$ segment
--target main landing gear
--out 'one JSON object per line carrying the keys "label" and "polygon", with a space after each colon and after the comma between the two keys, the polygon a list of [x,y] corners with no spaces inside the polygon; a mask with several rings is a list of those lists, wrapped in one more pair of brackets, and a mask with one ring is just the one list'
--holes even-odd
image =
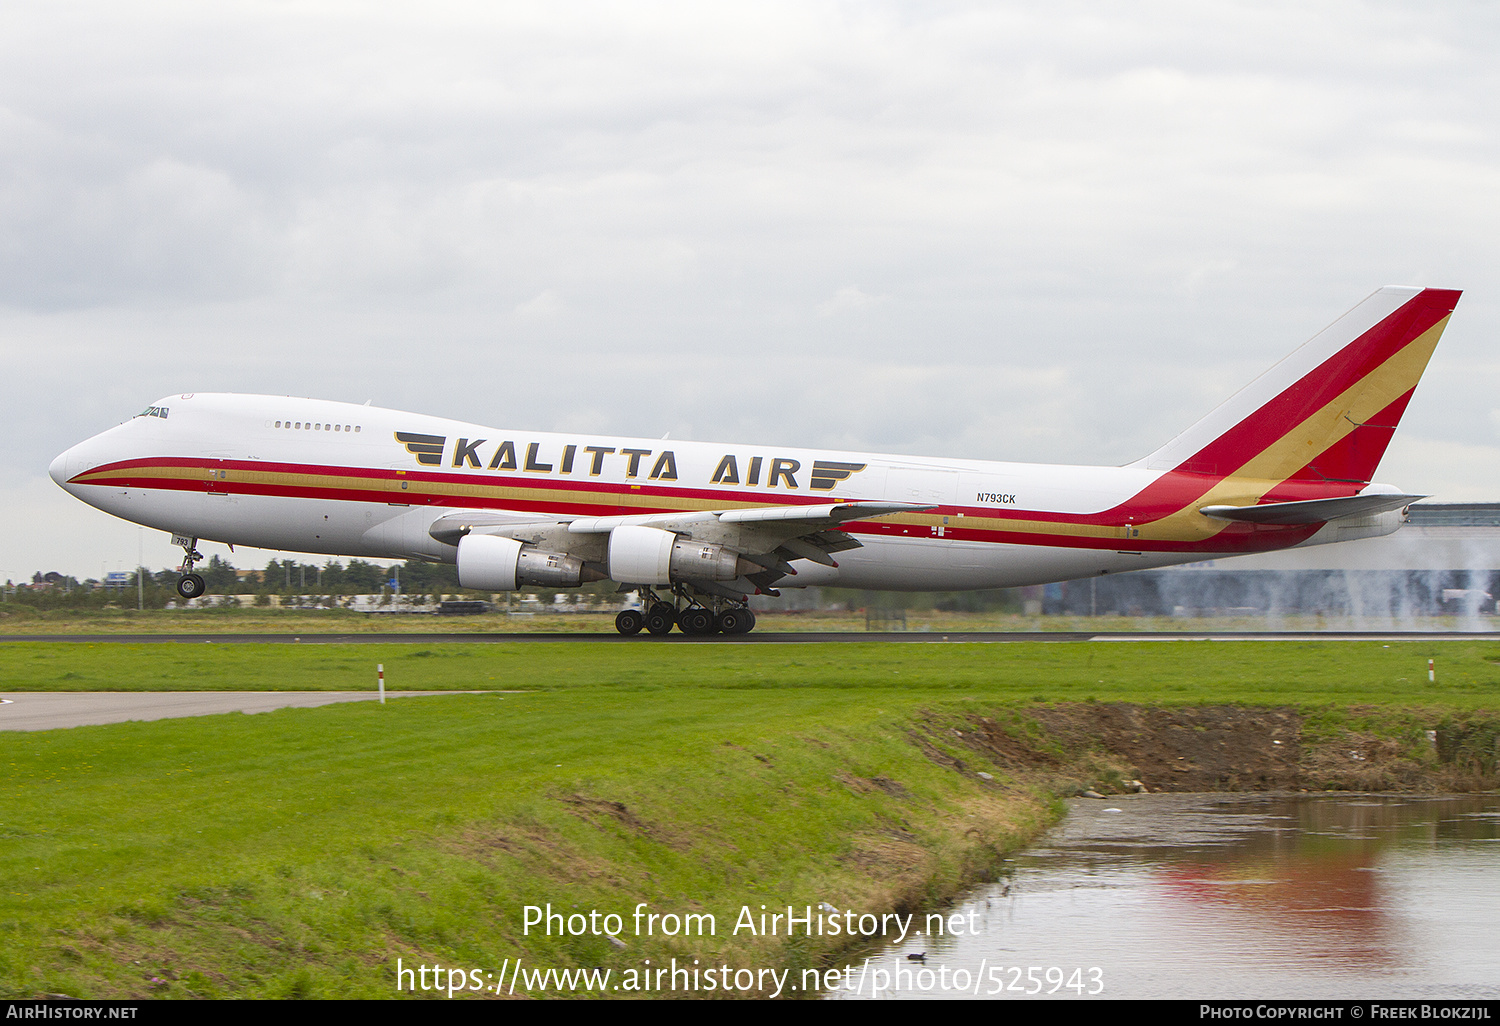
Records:
{"label": "main landing gear", "polygon": [[674,591],[676,596],[686,601],[687,605],[680,609],[674,602],[664,600],[649,589],[643,589],[644,609],[626,609],[616,616],[616,628],[622,635],[633,636],[644,630],[649,634],[661,636],[670,633],[675,625],[684,634],[697,635],[749,633],[755,626],[755,614],[744,604],[714,599],[714,609],[689,597],[679,585]]}
{"label": "main landing gear", "polygon": [[193,572],[194,563],[205,558],[196,549],[196,538],[184,538],[180,536],[174,536],[174,542],[181,544],[185,552],[185,560],[178,569],[183,575],[176,584],[176,589],[181,597],[189,600],[202,596],[206,591],[206,583],[203,577]]}

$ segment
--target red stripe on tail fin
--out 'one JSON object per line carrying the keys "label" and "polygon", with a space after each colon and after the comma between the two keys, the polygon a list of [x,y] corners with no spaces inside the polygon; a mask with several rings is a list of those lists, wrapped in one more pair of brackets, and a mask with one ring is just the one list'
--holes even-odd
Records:
{"label": "red stripe on tail fin", "polygon": [[1361,423],[1291,477],[1299,480],[1367,483],[1371,481],[1404,411],[1414,392],[1414,387],[1375,415]]}
{"label": "red stripe on tail fin", "polygon": [[1234,475],[1276,480],[1294,479],[1369,482],[1461,292],[1450,290],[1385,287],[1374,294],[1182,434],[1138,464],[1154,469],[1180,470],[1222,478]]}

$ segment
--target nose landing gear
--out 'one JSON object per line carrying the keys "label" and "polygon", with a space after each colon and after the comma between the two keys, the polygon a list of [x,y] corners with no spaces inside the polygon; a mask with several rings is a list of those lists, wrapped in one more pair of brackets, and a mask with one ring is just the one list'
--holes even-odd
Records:
{"label": "nose landing gear", "polygon": [[178,569],[183,575],[176,584],[176,589],[181,597],[189,600],[202,596],[207,590],[203,577],[193,572],[195,562],[203,560],[203,555],[196,550],[196,538],[173,535],[173,542],[182,546],[185,552],[184,561]]}
{"label": "nose landing gear", "polygon": [[206,583],[200,574],[190,573],[180,578],[177,583],[176,589],[181,596],[186,599],[192,599],[200,596],[206,592]]}

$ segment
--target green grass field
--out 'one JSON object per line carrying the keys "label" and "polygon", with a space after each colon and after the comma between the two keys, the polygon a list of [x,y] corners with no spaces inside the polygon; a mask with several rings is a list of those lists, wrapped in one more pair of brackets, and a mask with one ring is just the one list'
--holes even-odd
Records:
{"label": "green grass field", "polygon": [[[0,735],[0,995],[396,997],[395,961],[497,972],[508,957],[538,968],[608,967],[616,974],[676,957],[750,968],[828,966],[853,955],[843,938],[789,941],[728,933],[741,907],[829,904],[864,912],[929,908],[996,869],[1000,857],[1056,816],[1055,781],[1017,775],[977,757],[951,737],[971,716],[1049,700],[1277,704],[1317,710],[1321,730],[1352,719],[1415,722],[1500,706],[1500,643],[1227,643],[725,646],[588,644],[327,646],[0,644],[0,694],[33,690],[309,689],[370,690],[380,661],[391,689],[519,689],[521,693],[444,697]],[[523,906],[551,904],[564,912],[599,910],[626,916],[625,949],[594,935],[549,937],[523,932]],[[627,916],[641,900],[660,913],[713,913],[720,928],[713,937],[635,937]],[[962,773],[943,763],[944,750],[966,760]],[[1438,658],[1438,683],[1426,682],[1427,658]]]}
{"label": "green grass field", "polygon": [[[0,645],[0,691],[259,690],[375,690],[377,662],[385,666],[387,688],[397,690],[545,689],[551,691],[657,691],[766,689],[780,695],[806,687],[841,689],[879,688],[936,698],[962,692],[990,701],[1244,702],[1266,704],[1391,703],[1471,708],[1493,704],[1500,684],[1500,642],[1462,640],[1437,642],[1305,642],[1229,641],[908,645],[872,642],[798,646],[573,643],[328,645],[13,642]],[[1438,659],[1437,685],[1427,682],[1427,659]]]}

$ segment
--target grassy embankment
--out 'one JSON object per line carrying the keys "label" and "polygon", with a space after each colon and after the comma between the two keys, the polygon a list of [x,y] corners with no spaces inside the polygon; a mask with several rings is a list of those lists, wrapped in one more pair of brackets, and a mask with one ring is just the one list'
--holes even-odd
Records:
{"label": "grassy embankment", "polygon": [[[1412,739],[1444,717],[1496,707],[1500,643],[1306,643],[946,646],[845,645],[772,651],[752,646],[264,646],[0,645],[0,691],[315,688],[368,690],[378,660],[393,688],[418,689],[523,688],[524,694],[445,697],[0,736],[0,995],[394,996],[394,960],[494,971],[519,954],[529,966],[609,966],[615,973],[676,958],[739,968],[823,966],[848,953],[830,938],[790,942],[730,933],[741,906],[819,905],[869,912],[928,907],[995,869],[1001,853],[1029,838],[1057,812],[1051,796],[1109,768],[1075,761],[1045,777],[986,762],[954,735],[970,715],[1050,700],[1297,705],[1312,711],[1308,730],[1329,735],[1355,727]],[[625,949],[599,938],[522,935],[522,905],[548,903],[568,913],[596,909],[625,916]],[[713,912],[715,937],[635,937],[629,914],[640,900],[659,913]],[[930,757],[938,748],[964,760],[961,772]],[[1426,683],[1426,658],[1439,655],[1439,683]]]}

